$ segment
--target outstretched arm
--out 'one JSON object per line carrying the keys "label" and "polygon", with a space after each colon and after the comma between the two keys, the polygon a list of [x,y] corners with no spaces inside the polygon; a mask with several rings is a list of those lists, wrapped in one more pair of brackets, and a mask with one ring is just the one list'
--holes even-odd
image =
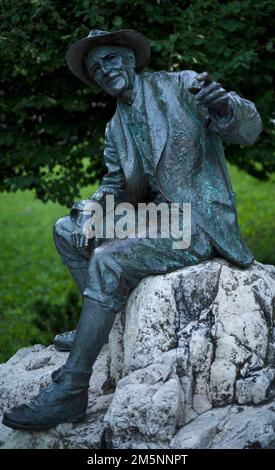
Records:
{"label": "outstretched arm", "polygon": [[180,74],[180,78],[183,86],[184,96],[195,113],[203,118],[204,124],[210,131],[217,132],[226,142],[240,144],[245,144],[249,145],[253,144],[260,133],[262,129],[262,122],[254,104],[248,100],[242,98],[234,92],[226,92],[220,84],[212,80],[208,73],[197,74],[192,71],[185,71]]}

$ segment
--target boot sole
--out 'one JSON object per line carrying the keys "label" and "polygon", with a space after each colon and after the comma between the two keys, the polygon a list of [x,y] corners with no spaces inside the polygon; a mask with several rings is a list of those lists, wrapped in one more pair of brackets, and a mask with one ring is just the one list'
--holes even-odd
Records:
{"label": "boot sole", "polygon": [[70,347],[63,346],[65,347],[59,346],[54,344],[55,349],[61,352],[70,352],[72,348],[72,346]]}
{"label": "boot sole", "polygon": [[58,426],[59,424],[68,423],[77,423],[85,420],[86,414],[87,413],[84,413],[79,415],[67,420],[68,421],[63,421],[59,423],[54,423],[50,425],[35,425],[21,424],[14,421],[4,416],[2,422],[4,425],[13,429],[19,430],[34,431],[40,431],[47,430],[54,427]]}

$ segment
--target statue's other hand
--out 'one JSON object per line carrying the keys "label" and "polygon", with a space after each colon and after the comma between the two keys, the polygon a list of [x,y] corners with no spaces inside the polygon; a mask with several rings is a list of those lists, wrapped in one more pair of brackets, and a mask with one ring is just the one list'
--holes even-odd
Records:
{"label": "statue's other hand", "polygon": [[82,229],[81,227],[77,227],[71,234],[71,238],[73,243],[75,246],[75,247],[80,248],[88,246],[89,239],[87,238],[86,237],[82,231]]}
{"label": "statue's other hand", "polygon": [[71,238],[74,245],[78,248],[87,247],[89,243],[89,239],[94,236],[94,228],[95,230],[94,220],[91,213],[84,211],[79,211],[77,217],[74,218],[74,228],[71,234]]}
{"label": "statue's other hand", "polygon": [[198,105],[202,105],[208,108],[209,112],[225,117],[230,113],[230,101],[229,96],[225,89],[221,85],[221,84],[212,80],[210,76],[207,72],[203,72],[197,76],[191,87],[189,89],[190,92],[196,95],[195,99]]}

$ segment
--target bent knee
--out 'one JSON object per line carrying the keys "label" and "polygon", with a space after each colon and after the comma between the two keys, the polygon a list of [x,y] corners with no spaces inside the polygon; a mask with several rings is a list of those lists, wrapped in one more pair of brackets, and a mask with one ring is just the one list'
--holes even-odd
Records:
{"label": "bent knee", "polygon": [[73,223],[70,216],[65,216],[60,218],[59,218],[54,225],[53,230],[54,235],[61,236],[65,237],[66,238],[71,235],[71,233],[73,229]]}
{"label": "bent knee", "polygon": [[117,264],[113,255],[113,251],[103,243],[103,244],[94,249],[90,261],[90,268],[92,271],[94,267],[99,267],[101,272],[103,272],[107,268],[111,269],[115,268]]}
{"label": "bent knee", "polygon": [[117,290],[119,286],[121,277],[123,273],[123,268],[112,255],[109,251],[101,247],[97,247],[93,252],[89,262],[88,271],[89,276],[88,279],[88,287],[101,290],[109,295],[113,295]]}

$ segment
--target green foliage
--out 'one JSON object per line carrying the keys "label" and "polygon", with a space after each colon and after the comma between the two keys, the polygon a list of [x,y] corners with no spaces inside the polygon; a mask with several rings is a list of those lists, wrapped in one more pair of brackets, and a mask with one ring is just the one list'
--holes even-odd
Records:
{"label": "green foliage", "polygon": [[[67,209],[55,203],[49,202],[45,204],[34,198],[34,191],[19,191],[15,194],[0,193],[0,240],[1,252],[0,275],[0,363],[5,360],[22,347],[37,343],[48,344],[52,342],[52,336],[59,332],[75,327],[78,316],[80,312],[79,296],[75,286],[65,267],[62,263],[55,249],[52,237],[52,228],[57,219],[67,214]],[[81,197],[85,198],[97,188],[90,186],[81,191]]]}
{"label": "green foliage", "polygon": [[33,324],[38,330],[37,335],[33,334],[33,341],[47,345],[52,344],[53,336],[59,332],[62,332],[75,329],[78,321],[81,308],[81,297],[76,288],[69,290],[64,302],[52,302],[46,301],[42,298],[35,301],[32,306],[34,315]]}
{"label": "green foliage", "polygon": [[0,346],[0,362],[5,361],[20,348],[34,344],[42,344],[46,346],[53,343],[53,338],[57,333],[75,329],[77,324],[81,308],[81,297],[74,286],[68,292],[64,300],[59,300],[59,302],[47,300],[41,298],[24,305],[20,305],[20,294],[15,300],[18,306],[12,305],[3,312],[0,322],[1,329]]}
{"label": "green foliage", "polygon": [[275,3],[267,0],[247,0],[235,1],[195,0],[191,1],[165,0],[69,0],[65,2],[50,0],[1,0],[0,50],[2,61],[0,137],[1,153],[0,167],[1,175],[0,190],[34,189],[38,197],[44,201],[51,200],[70,206],[75,198],[79,196],[79,188],[100,178],[105,173],[102,164],[103,128],[114,111],[114,102],[83,84],[70,73],[65,62],[65,54],[69,44],[86,35],[91,28],[114,30],[120,28],[133,28],[144,32],[151,39],[152,49],[151,67],[156,70],[165,69],[173,70],[192,69],[199,71],[207,70],[229,90],[234,90],[256,103],[264,122],[264,131],[256,145],[249,147],[230,146],[227,150],[229,160],[253,175],[266,180],[275,169],[274,148],[271,143],[275,128],[272,122],[272,78],[274,67],[274,41],[272,23],[275,13]]}
{"label": "green foliage", "polygon": [[0,363],[5,361],[20,348],[33,344],[32,340],[38,331],[32,323],[32,315],[28,311],[24,311],[20,306],[14,306],[0,313],[1,315],[0,325],[1,329],[0,344]]}

